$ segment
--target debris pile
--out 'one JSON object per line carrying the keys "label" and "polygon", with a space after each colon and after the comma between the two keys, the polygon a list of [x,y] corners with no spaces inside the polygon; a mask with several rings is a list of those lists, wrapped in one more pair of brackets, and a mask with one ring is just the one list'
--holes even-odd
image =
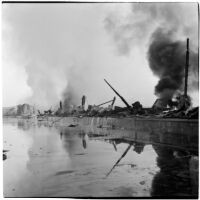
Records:
{"label": "debris pile", "polygon": [[196,108],[191,108],[187,110],[178,110],[170,111],[162,116],[165,118],[181,118],[194,119],[198,119],[199,117],[199,107],[194,107]]}
{"label": "debris pile", "polygon": [[[134,102],[131,107],[126,101],[126,107],[113,106],[116,99],[116,97],[109,101],[102,103],[98,105],[91,105],[85,106],[85,101],[86,97],[85,94],[82,98],[82,104],[78,106],[74,105],[70,105],[64,110],[62,106],[62,102],[60,100],[60,106],[55,112],[50,109],[45,111],[42,115],[38,109],[38,116],[60,116],[65,117],[63,116],[90,117],[130,117],[134,116],[141,117],[154,117],[152,116],[163,118],[181,118],[194,119],[198,119],[198,107],[192,108],[191,105],[191,100],[189,96],[182,95],[178,93],[173,99],[163,99],[161,98],[157,99],[151,108],[144,108],[142,104],[138,101]],[[101,107],[106,104],[110,104],[106,107]],[[126,100],[123,98],[124,102]]]}
{"label": "debris pile", "polygon": [[[127,106],[125,107],[114,106],[115,100],[116,102],[116,97],[109,101],[96,105],[90,105],[86,106],[86,97],[84,94],[81,100],[81,105],[73,105],[67,104],[67,108],[63,109],[62,102],[61,100],[59,104],[59,108],[55,112],[50,109],[45,111],[42,115],[38,109],[38,116],[53,116],[51,115],[60,116],[65,116],[88,117],[86,116],[93,117],[127,117],[131,116],[144,117],[148,117],[171,118],[181,118],[194,119],[198,119],[198,107],[194,108],[191,107],[191,101],[190,97],[186,94],[182,94],[178,93],[171,99],[165,98],[158,98],[155,102],[151,108],[144,108],[142,104],[138,101],[134,102],[132,106],[128,104],[126,100],[105,80],[106,82],[111,88],[118,96],[123,102]],[[106,104],[108,104],[108,107],[101,107]]]}
{"label": "debris pile", "polygon": [[[59,103],[59,108],[55,112],[50,109],[45,111],[43,115],[38,111],[39,116],[50,116],[54,115],[59,116],[73,116],[82,117],[86,116],[93,117],[106,117],[110,116],[121,117],[135,116],[140,117],[148,117],[171,118],[177,118],[198,119],[199,115],[198,116],[199,111],[198,107],[192,108],[191,105],[191,100],[187,93],[188,78],[189,56],[189,39],[187,39],[186,59],[185,70],[185,81],[181,79],[180,83],[185,82],[184,94],[181,94],[179,90],[181,88],[170,88],[170,84],[162,85],[162,92],[157,94],[159,97],[155,102],[151,108],[144,108],[142,104],[138,100],[131,105],[116,91],[106,79],[103,79],[106,83],[114,92],[121,100],[125,105],[125,107],[113,106],[116,100],[116,96],[111,100],[102,103],[97,105],[88,105],[87,107],[86,101],[87,99],[85,95],[82,96],[80,105],[73,105],[70,97],[64,101],[64,107],[61,100]],[[179,63],[174,63],[173,67],[175,67],[178,71],[179,67]],[[181,66],[181,74],[177,74],[182,78],[183,76],[183,66]],[[170,62],[164,67],[168,66]],[[106,104],[109,106],[104,107]],[[162,82],[163,83],[164,79],[163,77]],[[162,61],[160,64],[163,65]]]}
{"label": "debris pile", "polygon": [[42,114],[40,110],[37,110],[38,114],[37,117],[39,117],[52,116],[56,114],[51,110],[51,108],[47,110],[44,110],[44,112]]}

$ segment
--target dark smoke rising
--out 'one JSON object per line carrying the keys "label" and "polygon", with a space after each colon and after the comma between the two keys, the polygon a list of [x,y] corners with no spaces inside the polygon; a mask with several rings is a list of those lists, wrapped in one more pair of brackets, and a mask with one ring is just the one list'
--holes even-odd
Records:
{"label": "dark smoke rising", "polygon": [[159,79],[158,83],[155,87],[155,94],[162,98],[172,98],[175,93],[179,91],[183,91],[184,85],[185,56],[186,48],[186,39],[190,38],[190,61],[188,83],[188,91],[193,91],[198,89],[198,55],[197,51],[198,33],[198,5],[194,3],[133,3],[131,9],[127,11],[127,16],[122,15],[122,16],[111,13],[105,20],[105,29],[112,35],[119,54],[129,56],[134,47],[140,48],[145,46],[147,49],[147,56],[150,68]]}
{"label": "dark smoke rising", "polygon": [[195,52],[191,50],[190,51],[190,59],[189,74],[188,85],[189,83],[189,90],[193,91],[194,90],[199,90],[199,68],[198,57],[199,57],[197,52]]}
{"label": "dark smoke rising", "polygon": [[155,88],[155,94],[161,96],[159,97],[163,97],[162,93],[167,89],[168,90],[172,91],[171,96],[176,90],[181,89],[181,88],[183,81],[185,61],[184,56],[184,47],[182,43],[177,41],[176,42],[172,41],[170,34],[165,34],[163,29],[159,29],[153,34],[152,39],[152,41],[149,47],[148,54],[149,63],[150,67],[154,74],[158,76],[160,79],[158,83]]}
{"label": "dark smoke rising", "polygon": [[[17,75],[24,71],[23,80],[32,93],[19,99],[19,103],[27,102],[45,109],[58,104],[60,100],[74,104],[81,105],[81,98],[83,94],[87,95],[88,102],[92,104],[99,102],[103,102],[113,97],[113,93],[110,90],[103,82],[103,78],[107,78],[114,84],[119,91],[123,91],[124,96],[128,97],[128,101],[134,101],[138,99],[145,102],[148,106],[152,103],[145,95],[149,94],[152,99],[152,81],[150,78],[147,86],[137,77],[144,76],[150,76],[148,68],[145,58],[151,36],[158,27],[164,27],[168,30],[173,30],[173,35],[168,38],[172,38],[168,41],[174,43],[179,40],[184,44],[183,53],[185,50],[185,38],[190,37],[191,50],[197,51],[198,31],[198,7],[197,3],[130,3],[113,4],[74,4],[58,5],[50,4],[43,6],[39,4],[21,4],[11,5],[5,4],[3,10],[3,20],[5,24],[3,31],[3,41],[6,42],[4,51],[5,69],[12,71],[17,71]],[[197,88],[198,84],[198,79],[196,54],[191,53],[190,57],[196,64],[190,65],[189,76],[194,78],[189,78],[189,88]],[[128,57],[122,58],[115,54],[109,40],[110,36],[120,55],[125,55]],[[174,89],[165,90],[165,94],[173,93]],[[154,72],[156,76],[161,77],[160,73]],[[8,87],[16,89],[14,82],[13,85]],[[152,37],[151,44],[153,45],[154,39]],[[182,78],[178,83],[183,84]],[[146,88],[150,89],[148,92],[144,91]]]}
{"label": "dark smoke rising", "polygon": [[[148,58],[150,67],[154,74],[160,78],[157,85],[155,87],[155,94],[162,98],[167,98],[171,99],[176,91],[182,91],[184,87],[184,75],[186,55],[186,41],[174,41],[172,32],[168,33],[165,29],[158,28],[152,36],[150,45],[148,51]],[[198,67],[197,62],[198,58],[196,54],[192,51],[190,51],[190,56],[189,79],[193,79],[192,83],[190,80],[190,89],[191,85],[194,90],[195,83],[199,81],[193,75],[198,73]]]}

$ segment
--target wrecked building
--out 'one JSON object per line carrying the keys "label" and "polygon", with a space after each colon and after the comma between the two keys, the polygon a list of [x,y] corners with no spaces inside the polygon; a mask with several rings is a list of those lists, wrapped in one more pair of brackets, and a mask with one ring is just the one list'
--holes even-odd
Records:
{"label": "wrecked building", "polygon": [[35,113],[35,107],[28,104],[21,104],[23,105],[18,105],[17,108],[17,115],[19,116],[30,115],[34,115]]}
{"label": "wrecked building", "polygon": [[16,116],[17,114],[17,106],[13,106],[15,107],[3,107],[3,116]]}
{"label": "wrecked building", "polygon": [[24,116],[35,115],[36,111],[35,112],[35,107],[28,104],[21,104],[23,105],[19,105],[11,107],[7,107],[3,108],[3,116]]}

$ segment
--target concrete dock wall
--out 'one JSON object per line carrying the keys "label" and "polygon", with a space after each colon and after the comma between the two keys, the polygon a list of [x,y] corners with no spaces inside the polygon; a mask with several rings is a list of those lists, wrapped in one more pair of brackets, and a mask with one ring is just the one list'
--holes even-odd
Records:
{"label": "concrete dock wall", "polygon": [[157,132],[163,131],[167,132],[171,132],[183,134],[189,134],[187,133],[193,134],[197,134],[198,132],[198,120],[177,119],[159,119],[153,118],[155,119],[143,118],[136,118],[138,117],[132,118],[109,118],[91,117],[87,117],[85,118],[79,119],[79,123],[83,124],[82,125],[98,127],[105,127],[119,129],[133,130],[137,131],[148,132],[152,131]]}
{"label": "concrete dock wall", "polygon": [[87,132],[91,132],[96,133],[100,135],[108,135],[113,138],[124,138],[124,139],[148,143],[162,144],[172,146],[178,146],[182,148],[190,150],[194,150],[198,149],[198,120],[176,119],[159,119],[153,118],[149,119],[145,118],[140,118],[134,117],[136,118],[82,118],[79,123],[82,124],[85,130],[87,126]]}
{"label": "concrete dock wall", "polygon": [[59,126],[68,127],[71,125],[78,125],[77,128],[86,133],[92,137],[102,137],[102,139],[109,138],[117,139],[115,138],[123,139],[151,144],[155,143],[173,146],[178,146],[190,150],[194,150],[198,149],[198,120],[177,119],[141,118],[136,117],[134,118],[114,118],[86,117],[82,118],[74,117],[44,117],[46,118],[36,120],[36,123],[40,123],[45,124],[49,126]]}
{"label": "concrete dock wall", "polygon": [[161,119],[155,118],[151,119],[147,118],[114,118],[108,117],[110,118],[102,117],[104,118],[98,117],[86,117],[82,118],[74,117],[48,117],[47,120],[50,123],[57,124],[65,126],[67,126],[71,124],[79,124],[83,126],[86,126],[102,128],[108,128],[124,130],[133,130],[137,132],[155,132],[176,133],[184,135],[186,134],[195,135],[199,134],[198,133],[198,120],[178,119]]}

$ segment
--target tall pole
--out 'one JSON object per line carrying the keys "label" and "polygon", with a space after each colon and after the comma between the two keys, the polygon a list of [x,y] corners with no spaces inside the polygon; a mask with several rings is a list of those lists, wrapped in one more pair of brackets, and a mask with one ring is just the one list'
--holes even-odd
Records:
{"label": "tall pole", "polygon": [[127,107],[129,109],[131,109],[131,107],[123,97],[110,85],[106,80],[105,78],[104,80],[108,85],[119,97],[124,103]]}
{"label": "tall pole", "polygon": [[186,58],[185,73],[185,85],[184,92],[184,96],[187,96],[187,92],[188,82],[188,75],[189,61],[189,38],[187,38],[187,45],[186,54]]}
{"label": "tall pole", "polygon": [[62,109],[62,101],[60,101],[60,109]]}

